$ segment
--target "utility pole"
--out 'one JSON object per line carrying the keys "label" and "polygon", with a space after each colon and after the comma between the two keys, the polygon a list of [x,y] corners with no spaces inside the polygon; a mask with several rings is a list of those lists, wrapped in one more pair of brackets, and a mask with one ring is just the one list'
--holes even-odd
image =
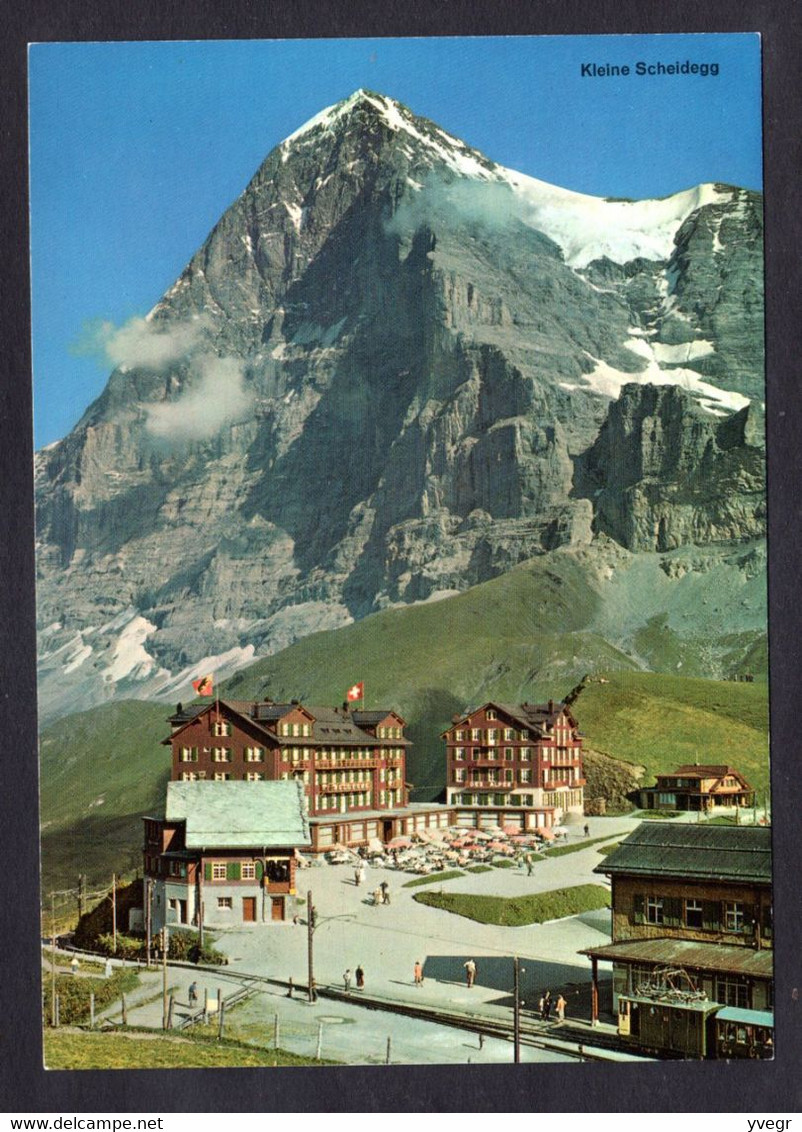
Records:
{"label": "utility pole", "polygon": [[152,923],[152,912],[151,908],[152,898],[152,882],[151,878],[147,878],[145,885],[146,889],[145,902],[145,910],[146,954],[146,967],[150,969],[151,963],[151,945]]}
{"label": "utility pole", "polygon": [[51,892],[51,936],[52,940],[51,957],[52,976],[51,979],[51,1025],[56,1026],[56,932],[55,909],[55,895]]}
{"label": "utility pole", "polygon": [[161,937],[162,949],[162,986],[163,1008],[163,1029],[168,1029],[168,1007],[167,984],[167,968],[168,932],[166,923],[162,929]]}
{"label": "utility pole", "polygon": [[308,970],[308,1000],[311,1004],[315,1001],[314,992],[314,967],[313,940],[316,915],[313,903],[312,892],[308,889],[307,896],[307,916]]}
{"label": "utility pole", "polygon": [[113,952],[116,953],[117,949],[117,918],[116,895],[116,874],[113,874],[112,885],[112,916]]}
{"label": "utility pole", "polygon": [[514,1013],[513,1017],[514,1027],[514,1064],[520,1063],[520,981],[519,959],[516,955],[513,959],[514,991]]}

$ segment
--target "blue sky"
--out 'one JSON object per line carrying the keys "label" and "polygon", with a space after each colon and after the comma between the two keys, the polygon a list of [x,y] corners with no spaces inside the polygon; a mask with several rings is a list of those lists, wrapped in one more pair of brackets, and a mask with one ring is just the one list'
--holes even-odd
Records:
{"label": "blue sky", "polygon": [[[760,47],[756,35],[702,35],[253,41],[168,43],[38,44],[30,48],[31,230],[35,440],[38,448],[66,434],[106,383],[109,366],[77,350],[91,323],[106,320],[119,324],[152,308],[275,144],[324,107],[363,87],[394,97],[501,163],[560,186],[598,195],[639,198],[666,195],[706,180],[761,188]],[[683,63],[719,63],[719,76],[582,77],[581,64]]]}

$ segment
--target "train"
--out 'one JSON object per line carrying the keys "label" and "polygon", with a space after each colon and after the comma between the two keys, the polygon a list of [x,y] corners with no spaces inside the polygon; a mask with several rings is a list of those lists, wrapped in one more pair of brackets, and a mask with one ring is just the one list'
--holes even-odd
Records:
{"label": "train", "polygon": [[774,1021],[772,1012],[725,1005],[709,1000],[701,994],[684,996],[636,994],[618,995],[618,1033],[621,1039],[641,1051],[664,1057],[729,1060],[748,1059],[768,1060],[774,1056]]}

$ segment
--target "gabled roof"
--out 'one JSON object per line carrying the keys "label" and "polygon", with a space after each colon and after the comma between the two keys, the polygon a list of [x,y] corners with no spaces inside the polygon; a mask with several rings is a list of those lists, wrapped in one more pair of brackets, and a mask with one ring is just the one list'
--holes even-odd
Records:
{"label": "gabled roof", "polygon": [[351,715],[358,726],[376,726],[390,716],[398,720],[401,725],[405,725],[405,720],[395,711],[391,709],[377,710],[364,710],[358,709],[351,711]]}
{"label": "gabled roof", "polygon": [[643,821],[593,872],[611,875],[628,875],[690,879],[728,880],[770,885],[771,881],[771,831],[769,827],[749,826],[725,826],[652,821]]}
{"label": "gabled roof", "polygon": [[362,730],[362,725],[374,725],[392,714],[404,726],[404,720],[390,708],[367,712],[320,706],[309,706],[298,703],[275,703],[271,701],[220,700],[193,705],[170,717],[175,729],[171,735],[162,741],[163,745],[169,745],[180,736],[182,730],[208,711],[220,712],[221,716],[237,716],[256,733],[276,744],[291,745],[298,742],[299,736],[283,736],[273,729],[276,723],[291,712],[301,711],[312,723],[312,735],[303,737],[324,745],[346,744],[411,746],[410,741],[404,738],[380,739]]}
{"label": "gabled roof", "polygon": [[310,839],[302,783],[294,781],[223,781],[175,781],[168,782],[165,821],[185,821],[185,844],[187,848],[234,848],[291,847],[309,845]]}
{"label": "gabled roof", "polygon": [[734,776],[744,781],[743,776],[734,767],[722,764],[713,765],[709,764],[703,765],[689,764],[678,767],[673,772],[663,772],[656,777],[660,778],[680,776],[694,778],[718,778],[730,776]]}
{"label": "gabled roof", "polygon": [[562,702],[550,701],[546,704],[511,704],[498,701],[488,701],[487,703],[466,712],[456,721],[443,734],[455,727],[467,724],[472,716],[489,708],[494,708],[525,729],[541,731],[547,726],[554,726],[561,716],[566,715],[572,728],[577,728],[577,723],[568,706]]}

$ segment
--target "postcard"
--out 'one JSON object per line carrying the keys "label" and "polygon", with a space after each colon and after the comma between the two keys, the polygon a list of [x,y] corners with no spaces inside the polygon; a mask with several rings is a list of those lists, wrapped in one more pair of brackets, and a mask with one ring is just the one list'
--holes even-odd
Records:
{"label": "postcard", "polygon": [[237,1066],[608,1065],[773,1059],[775,1038],[768,698],[761,46],[756,33],[668,35],[38,43],[29,47],[32,300],[40,743],[44,1061],[50,1071]]}

